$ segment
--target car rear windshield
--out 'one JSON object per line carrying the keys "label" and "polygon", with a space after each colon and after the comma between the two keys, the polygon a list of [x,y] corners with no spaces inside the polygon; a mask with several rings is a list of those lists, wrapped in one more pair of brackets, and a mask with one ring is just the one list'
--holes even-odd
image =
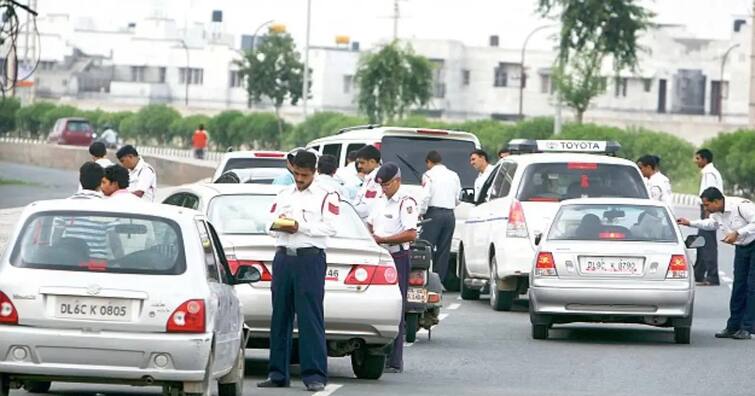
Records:
{"label": "car rear windshield", "polygon": [[474,186],[474,181],[477,175],[475,170],[469,164],[470,153],[475,150],[475,144],[470,141],[423,137],[386,136],[382,140],[381,152],[382,162],[394,162],[400,166],[402,175],[402,183],[417,185],[421,184],[421,175],[426,171],[425,158],[429,151],[435,150],[440,153],[444,165],[458,174],[463,188],[470,188]]}
{"label": "car rear windshield", "polygon": [[595,163],[541,163],[528,165],[521,180],[517,196],[520,201],[531,201],[556,202],[567,199],[593,197],[647,198],[647,192],[639,172],[636,168],[626,165]]}
{"label": "car rear windshield", "polygon": [[262,168],[286,168],[286,162],[285,158],[276,159],[268,158],[230,158],[226,163],[222,173],[230,170],[239,169]]}
{"label": "car rear windshield", "polygon": [[675,226],[664,208],[652,206],[632,205],[584,204],[586,205],[568,205],[561,208],[555,218],[548,236],[548,240],[626,241],[667,242],[678,242]]}
{"label": "car rear windshield", "polygon": [[68,121],[66,128],[68,131],[77,132],[86,132],[92,130],[91,126],[88,121]]}
{"label": "car rear windshield", "polygon": [[11,256],[12,265],[22,268],[45,269],[53,270],[166,275],[174,275],[184,273],[186,267],[182,240],[179,226],[171,220],[147,216],[84,212],[46,212],[35,215],[26,221]]}
{"label": "car rear windshield", "polygon": [[[214,198],[210,201],[208,217],[213,225],[220,234],[235,234],[258,235],[267,234],[269,224],[272,220],[270,209],[276,196],[270,195],[263,195],[239,194],[237,195],[221,195]],[[350,204],[342,201],[340,207],[340,212],[336,222],[336,237],[354,239],[367,239],[372,238],[361,220]]]}

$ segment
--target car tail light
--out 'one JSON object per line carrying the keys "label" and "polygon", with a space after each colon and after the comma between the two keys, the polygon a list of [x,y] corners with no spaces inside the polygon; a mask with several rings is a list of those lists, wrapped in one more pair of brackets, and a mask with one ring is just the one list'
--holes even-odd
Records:
{"label": "car tail light", "polygon": [[557,276],[557,272],[553,255],[549,252],[539,252],[536,260],[535,271],[536,276]]}
{"label": "car tail light", "polygon": [[439,293],[429,292],[428,295],[427,299],[427,303],[431,304],[435,304],[440,302],[441,298],[441,296]]}
{"label": "car tail light", "polygon": [[391,266],[358,265],[354,265],[344,281],[345,284],[350,285],[390,285],[397,284],[398,276],[395,267]]}
{"label": "car tail light", "polygon": [[514,200],[510,208],[507,228],[506,232],[508,237],[528,238],[528,233],[525,218],[524,212],[522,208],[521,204],[518,200]]}
{"label": "car tail light", "polygon": [[206,326],[206,312],[204,300],[197,299],[195,300],[189,300],[180,305],[170,316],[167,323],[167,332],[172,333],[204,333]]}
{"label": "car tail light", "polygon": [[285,154],[284,153],[270,152],[257,152],[252,155],[257,158],[284,158]]}
{"label": "car tail light", "polygon": [[426,271],[424,270],[415,270],[417,271],[412,271],[409,275],[409,282],[408,282],[410,286],[424,286],[426,282]]}
{"label": "car tail light", "polygon": [[626,237],[624,233],[616,232],[600,232],[599,235],[599,239],[605,239],[618,240],[625,239],[625,236]]}
{"label": "car tail light", "polygon": [[7,324],[14,325],[18,324],[18,313],[14,305],[10,299],[2,292],[0,292],[0,324]]}
{"label": "car tail light", "polygon": [[376,142],[372,145],[378,150],[381,150],[382,144],[382,142]]}
{"label": "car tail light", "polygon": [[689,274],[689,270],[687,260],[684,255],[672,255],[669,265],[666,277],[668,279],[684,279],[688,278]]}
{"label": "car tail light", "polygon": [[260,281],[272,281],[272,275],[269,271],[267,267],[263,262],[251,260],[241,260],[233,258],[227,258],[227,260],[231,274],[235,275],[237,272],[239,267],[243,266],[247,266],[254,267],[258,270],[261,276]]}

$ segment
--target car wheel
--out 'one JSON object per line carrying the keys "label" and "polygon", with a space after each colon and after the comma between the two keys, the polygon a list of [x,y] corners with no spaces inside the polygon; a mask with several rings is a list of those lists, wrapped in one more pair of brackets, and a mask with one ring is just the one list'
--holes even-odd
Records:
{"label": "car wheel", "polygon": [[218,392],[219,396],[243,396],[243,389],[245,369],[245,348],[241,347],[238,356],[231,371],[225,376],[220,379],[218,383]]}
{"label": "car wheel", "polygon": [[47,381],[28,381],[30,382],[25,382],[23,387],[27,392],[36,393],[48,393],[51,387],[51,382]]}
{"label": "car wheel", "polygon": [[478,289],[471,288],[465,285],[465,280],[469,278],[467,273],[464,252],[460,249],[459,254],[458,252],[460,271],[461,275],[460,282],[460,293],[463,300],[478,300],[480,296],[480,290]]}
{"label": "car wheel", "polygon": [[172,385],[163,385],[162,390],[162,396],[181,396],[182,394],[181,385],[179,384],[176,384]]}
{"label": "car wheel", "polygon": [[370,354],[365,347],[363,347],[353,352],[351,356],[352,369],[357,378],[362,379],[367,379],[376,380],[380,378],[384,371],[386,359],[386,355],[382,354]]}
{"label": "car wheel", "polygon": [[498,311],[509,311],[511,310],[516,293],[516,291],[504,291],[498,290],[496,277],[497,269],[497,262],[494,255],[491,259],[491,264],[489,284],[490,290],[490,304],[493,310]]}
{"label": "car wheel", "polygon": [[405,318],[405,336],[406,342],[411,343],[416,342],[416,336],[418,329],[419,318],[419,314],[408,314]]}
{"label": "car wheel", "polygon": [[680,344],[690,344],[691,340],[691,327],[674,327],[674,337],[675,343]]}
{"label": "car wheel", "polygon": [[0,396],[8,396],[9,394],[10,388],[9,379],[7,375],[1,374],[0,375]]}
{"label": "car wheel", "polygon": [[443,286],[449,291],[456,292],[460,290],[460,279],[458,276],[458,272],[457,270],[459,262],[459,253],[455,254],[452,254],[449,260],[449,266],[446,279],[443,282]]}
{"label": "car wheel", "polygon": [[544,340],[548,338],[549,329],[549,325],[541,324],[532,324],[531,326],[533,339],[540,340]]}

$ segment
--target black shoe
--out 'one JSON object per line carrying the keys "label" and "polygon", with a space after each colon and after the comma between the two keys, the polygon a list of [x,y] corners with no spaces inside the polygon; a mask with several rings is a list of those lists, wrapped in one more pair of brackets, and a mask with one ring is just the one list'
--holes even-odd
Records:
{"label": "black shoe", "polygon": [[738,331],[731,336],[732,339],[741,340],[746,340],[751,339],[751,333],[748,331],[743,329]]}
{"label": "black shoe", "polygon": [[260,388],[280,388],[289,387],[289,383],[285,382],[279,382],[268,378],[264,381],[257,383],[257,387]]}
{"label": "black shoe", "polygon": [[715,338],[733,338],[733,336],[738,332],[727,328],[715,334]]}
{"label": "black shoe", "polygon": [[319,392],[324,390],[326,386],[322,383],[318,382],[311,382],[313,383],[306,384],[306,390],[312,392]]}

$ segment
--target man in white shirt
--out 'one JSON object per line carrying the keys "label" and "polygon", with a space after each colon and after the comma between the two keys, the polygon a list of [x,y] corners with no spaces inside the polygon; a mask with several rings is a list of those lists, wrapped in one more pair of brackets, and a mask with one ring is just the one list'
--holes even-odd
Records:
{"label": "man in white shirt", "polygon": [[317,171],[318,173],[315,180],[323,187],[330,191],[338,194],[339,199],[348,201],[354,197],[350,196],[342,182],[334,176],[337,166],[337,161],[333,155],[326,154],[321,156],[317,162]]}
{"label": "man in white shirt", "polygon": [[714,231],[718,229],[722,230],[725,236],[722,242],[735,245],[734,270],[734,278],[730,303],[730,317],[724,330],[716,334],[716,338],[750,339],[755,325],[755,204],[747,200],[732,198],[725,198],[721,191],[714,187],[709,187],[700,195],[705,208],[710,214],[709,218],[693,221],[683,218],[677,219],[678,223],[700,229]]}
{"label": "man in white shirt", "polygon": [[[718,243],[716,230],[709,230],[699,229],[698,234],[705,238],[705,246],[697,250],[697,256],[695,264],[695,280],[699,286],[716,286],[720,284],[718,272]],[[722,192],[724,191],[723,180],[720,173],[713,164],[713,153],[708,149],[704,148],[697,151],[695,155],[695,163],[701,170],[701,178],[699,192],[701,194],[708,188],[713,187]],[[701,204],[700,215],[701,219],[706,219],[709,215]]]}
{"label": "man in white shirt", "polygon": [[470,156],[470,163],[474,169],[478,172],[478,175],[474,182],[475,202],[478,202],[480,198],[480,192],[485,182],[491,174],[494,167],[489,164],[489,159],[487,153],[483,150],[478,149],[472,152]]}
{"label": "man in white shirt", "polygon": [[646,182],[651,199],[658,201],[663,202],[673,209],[673,200],[670,180],[666,176],[662,174],[659,168],[660,158],[653,155],[644,155],[637,160],[637,164]]}
{"label": "man in white shirt", "polygon": [[364,147],[357,152],[357,163],[361,171],[366,175],[362,186],[357,193],[354,202],[354,208],[362,220],[366,222],[372,211],[372,208],[377,200],[383,197],[383,193],[379,184],[375,182],[375,178],[380,166],[381,154],[379,150],[373,146],[369,145]]}
{"label": "man in white shirt", "polygon": [[450,251],[455,225],[454,209],[460,204],[461,185],[459,176],[442,164],[441,154],[433,150],[428,153],[425,159],[428,170],[422,177],[423,197],[420,207],[420,213],[432,220],[423,226],[420,238],[429,242],[435,247],[433,255],[433,264],[434,270],[439,276],[444,284],[447,284]]}
{"label": "man in white shirt", "polygon": [[143,199],[148,202],[154,202],[156,191],[156,173],[152,167],[141,158],[135,148],[130,145],[126,145],[117,151],[116,155],[121,164],[129,170],[129,185],[128,190],[138,197]]}

